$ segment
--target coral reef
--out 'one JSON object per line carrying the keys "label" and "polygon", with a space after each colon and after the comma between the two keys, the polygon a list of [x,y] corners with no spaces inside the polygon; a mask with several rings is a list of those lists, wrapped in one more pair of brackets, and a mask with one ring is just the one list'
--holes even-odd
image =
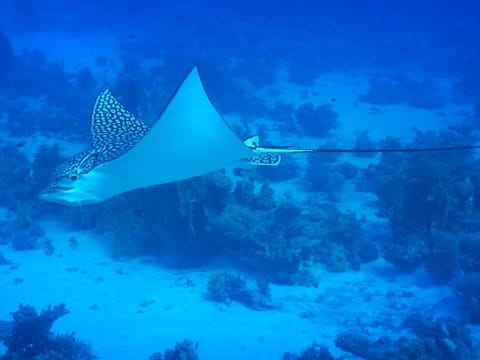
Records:
{"label": "coral reef", "polygon": [[[209,176],[145,189],[117,197],[96,206],[81,208],[67,208],[65,214],[70,223],[78,228],[91,228],[111,239],[112,253],[115,257],[128,257],[137,256],[145,253],[161,255],[167,254],[172,256],[176,254],[182,257],[177,259],[177,266],[185,260],[184,266],[195,266],[208,260],[215,255],[219,248],[214,237],[207,237],[207,205],[209,211],[209,215],[213,216],[225,205],[228,192],[224,188],[230,186],[228,181],[220,181],[221,177],[214,177]],[[206,190],[211,187],[217,191],[211,193]]]}
{"label": "coral reef", "polygon": [[[477,219],[480,212],[480,193],[478,167],[479,161],[469,150],[461,153],[418,154],[414,156],[400,156],[393,154],[383,154],[379,164],[370,166],[363,175],[367,182],[366,189],[375,193],[378,197],[379,216],[387,218],[391,229],[392,237],[384,241],[382,252],[386,261],[394,264],[396,268],[405,271],[410,271],[423,264],[433,280],[438,283],[451,285],[461,296],[466,317],[472,322],[480,322],[479,296],[475,293],[476,275],[480,270],[480,261],[478,241],[480,226]],[[475,143],[471,125],[466,124],[437,132],[417,132],[415,139],[407,147],[421,147]],[[399,147],[403,146],[391,138],[384,141],[388,146]]]}
{"label": "coral reef", "polygon": [[132,112],[138,114],[143,103],[147,100],[147,96],[145,86],[142,85],[143,79],[147,77],[138,64],[134,63],[128,63],[123,66],[121,71],[127,75],[117,79],[113,88],[114,93],[120,95],[123,106],[124,106]]}
{"label": "coral reef", "polygon": [[475,359],[480,355],[478,346],[473,339],[471,335],[471,329],[465,326],[464,322],[451,318],[436,318],[427,312],[412,312],[405,317],[403,323],[404,327],[410,329],[418,338],[423,340],[430,339],[434,339],[434,345],[438,354],[438,359]]}
{"label": "coral reef", "polygon": [[442,232],[433,230],[431,236],[434,240],[428,253],[425,260],[427,270],[438,283],[447,283],[460,271],[460,252],[458,238],[447,232]]}
{"label": "coral reef", "polygon": [[39,240],[44,234],[44,229],[37,225],[29,228],[25,230],[21,230],[17,232],[12,233],[10,237],[10,244],[13,249],[18,251],[31,250],[36,249],[39,245]]}
{"label": "coral reef", "polygon": [[35,132],[61,134],[70,138],[77,138],[88,134],[88,125],[84,120],[89,118],[92,102],[98,91],[98,85],[89,68],[84,68],[71,72],[65,71],[60,63],[48,60],[45,54],[39,50],[25,50],[20,54],[14,54],[8,40],[5,35],[0,34],[0,69],[0,78],[2,82],[2,98],[6,103],[7,127],[11,135],[20,136],[29,136]]}
{"label": "coral reef", "polygon": [[269,111],[269,117],[273,120],[274,124],[281,133],[283,135],[289,135],[293,134],[298,133],[298,127],[294,115],[295,108],[293,104],[285,103],[280,101],[276,101],[273,107]]}
{"label": "coral reef", "polygon": [[[6,219],[0,221],[0,237],[9,237],[18,231],[27,230],[37,221],[43,209],[50,207],[38,202],[36,198],[39,190],[40,183],[36,183],[35,175],[40,175],[34,168],[24,153],[15,144],[0,142],[0,185],[3,190],[0,194],[0,205],[9,209],[13,215]],[[44,163],[48,169],[52,169],[52,165],[48,164],[51,157],[44,159]],[[38,179],[41,180],[41,175]]]}
{"label": "coral reef", "polygon": [[475,323],[480,323],[480,271],[463,273],[452,280],[451,285],[458,293],[462,297],[464,310],[468,314],[468,318],[470,322]]}
{"label": "coral reef", "polygon": [[[228,114],[232,113],[241,114],[244,121],[256,118],[265,117],[268,113],[268,109],[264,101],[254,94],[255,89],[261,88],[271,84],[276,78],[276,69],[267,67],[250,66],[254,63],[258,63],[259,59],[244,57],[235,66],[231,67],[227,66],[220,68],[217,63],[205,58],[200,62],[200,66],[205,77],[208,81],[207,85],[209,93],[218,105],[222,113]],[[186,70],[195,61],[189,61],[187,65],[182,68],[179,76],[172,80],[173,84],[177,83]],[[171,67],[166,67],[166,71],[171,72]],[[247,135],[239,133],[242,136]]]}
{"label": "coral reef", "polygon": [[276,206],[276,202],[274,198],[274,190],[270,186],[268,182],[264,182],[261,186],[257,194],[256,194],[254,202],[251,205],[252,210],[258,210],[269,211],[273,210]]}
{"label": "coral reef", "polygon": [[54,322],[61,317],[68,314],[68,310],[61,304],[52,308],[50,307],[38,314],[33,307],[20,305],[19,310],[11,314],[13,319],[12,323],[2,326],[3,330],[0,333],[0,337],[7,349],[6,355],[0,356],[2,360],[91,360],[98,358],[91,352],[88,345],[76,339],[73,334],[54,334],[50,330]]}
{"label": "coral reef", "polygon": [[59,147],[57,144],[53,145],[49,145],[43,144],[38,149],[34,156],[32,167],[32,175],[33,189],[35,193],[37,193],[44,189],[49,183],[52,176],[55,170],[65,159],[61,152]]}
{"label": "coral reef", "polygon": [[336,346],[365,360],[398,359],[412,359],[473,360],[478,358],[479,350],[472,337],[470,330],[458,321],[451,319],[437,319],[425,313],[411,313],[404,319],[404,326],[412,331],[414,337],[401,337],[395,341],[386,335],[372,342],[362,329],[353,329],[340,333],[335,340]]}
{"label": "coral reef", "polygon": [[3,342],[12,332],[13,327],[13,323],[12,321],[8,321],[0,320],[0,342],[4,343]]}
{"label": "coral reef", "polygon": [[225,272],[219,272],[212,275],[209,279],[207,289],[209,298],[214,301],[229,304],[232,302],[238,302],[246,306],[255,310],[262,310],[272,308],[273,306],[268,282],[262,281],[257,281],[256,287],[252,287],[247,284],[247,281],[238,275]]}
{"label": "coral reef", "polygon": [[[371,149],[375,148],[375,144],[371,138],[368,132],[368,130],[364,130],[358,134],[356,139],[355,140],[354,148],[358,150],[367,149]],[[374,153],[360,152],[355,154],[355,156],[360,157],[372,157],[376,155]]]}
{"label": "coral reef", "polygon": [[0,206],[15,208],[19,203],[32,198],[34,194],[32,190],[31,165],[26,156],[12,143],[2,143],[0,145],[0,188],[4,190],[0,194]]}
{"label": "coral reef", "polygon": [[161,353],[155,353],[150,356],[149,360],[198,360],[199,358],[196,352],[198,346],[198,342],[194,344],[191,340],[186,339],[181,342],[176,344],[174,348],[165,350],[163,354]]}
{"label": "coral reef", "polygon": [[309,135],[323,138],[328,137],[333,130],[338,126],[337,114],[333,109],[332,105],[326,104],[315,106],[311,103],[306,103],[299,106],[295,111],[295,117],[300,127]]}
{"label": "coral reef", "polygon": [[282,359],[285,360],[335,360],[335,358],[330,352],[326,346],[315,342],[305,349],[298,355],[290,353],[285,353]]}
{"label": "coral reef", "polygon": [[229,205],[215,220],[215,227],[218,234],[224,238],[232,248],[253,246],[257,242],[268,237],[268,223],[270,223],[267,213],[262,211],[254,211],[245,206],[235,205]]}
{"label": "coral reef", "polygon": [[305,238],[289,238],[281,224],[287,225],[286,221],[292,220],[278,217],[277,208],[274,212],[256,211],[244,206],[232,205],[227,208],[215,221],[216,234],[225,240],[224,251],[233,262],[242,266],[251,271],[257,272],[272,282],[278,283],[291,284],[295,283],[310,286],[316,284],[314,277],[310,276],[308,271],[302,268],[303,263],[308,259],[303,249],[307,246]]}
{"label": "coral reef", "polygon": [[[480,228],[477,218],[480,213],[480,196],[479,175],[477,169],[479,162],[472,152],[466,151],[461,153],[419,154],[415,156],[388,154],[383,154],[380,163],[369,167],[363,175],[367,182],[366,188],[378,196],[378,215],[388,219],[392,236],[384,242],[382,251],[385,260],[395,265],[398,270],[409,271],[423,264],[434,281],[441,284],[449,284],[461,294],[466,316],[473,322],[480,321],[479,297],[468,292],[464,294],[467,282],[474,289],[475,274],[480,271],[480,250],[478,244],[478,235]],[[459,126],[437,132],[418,132],[408,147],[453,145],[463,143],[475,143],[470,125]],[[393,139],[387,139],[388,146],[402,146]]]}
{"label": "coral reef", "polygon": [[432,110],[442,108],[444,103],[439,90],[431,78],[425,78],[420,80],[403,76],[377,76],[371,77],[369,87],[365,93],[359,96],[360,101],[375,105],[389,105],[404,104],[413,107]]}
{"label": "coral reef", "polygon": [[[277,73],[277,68],[271,65],[278,61],[273,57],[265,58],[262,54],[260,58],[255,58],[251,53],[252,58],[244,60],[238,63],[234,70],[238,75],[245,79],[248,79],[249,82],[257,88],[261,88],[265,86],[270,85],[276,81]],[[252,60],[256,62],[257,66],[252,66]]]}
{"label": "coral reef", "polygon": [[338,334],[335,343],[336,346],[347,352],[349,352],[363,359],[372,359],[369,355],[372,350],[371,342],[370,341],[363,331],[358,330],[349,330]]}
{"label": "coral reef", "polygon": [[333,167],[333,171],[339,172],[346,179],[350,180],[355,178],[360,173],[360,169],[356,166],[353,164],[349,162],[337,162],[337,164]]}
{"label": "coral reef", "polygon": [[259,166],[255,168],[256,172],[260,177],[269,181],[276,182],[280,182],[298,178],[302,170],[297,160],[292,156],[283,156],[281,160],[281,165],[273,169],[268,166]]}
{"label": "coral reef", "polygon": [[329,200],[333,201],[337,201],[339,200],[342,187],[346,180],[344,173],[341,168],[336,166],[333,162],[328,161],[323,157],[309,155],[307,158],[307,166],[305,172],[305,177],[304,181],[309,190],[316,192],[321,192],[326,194]]}
{"label": "coral reef", "polygon": [[332,256],[342,262],[346,260],[349,266],[357,269],[360,261],[358,252],[359,248],[359,244],[365,241],[361,224],[356,217],[354,213],[349,212],[343,213],[333,204],[325,204],[319,203],[315,200],[311,200],[308,206],[309,210],[304,212],[302,217],[293,223],[303,236],[307,237],[311,243],[310,248],[310,253],[313,259],[326,264],[332,262]]}
{"label": "coral reef", "polygon": [[406,271],[413,270],[425,260],[427,248],[424,241],[421,238],[412,236],[407,239],[405,244],[396,244],[388,243],[383,250],[383,256],[386,261],[396,266],[400,270]]}
{"label": "coral reef", "polygon": [[380,251],[376,243],[368,239],[362,238],[357,244],[357,252],[359,259],[361,263],[366,263],[374,261],[380,256]]}

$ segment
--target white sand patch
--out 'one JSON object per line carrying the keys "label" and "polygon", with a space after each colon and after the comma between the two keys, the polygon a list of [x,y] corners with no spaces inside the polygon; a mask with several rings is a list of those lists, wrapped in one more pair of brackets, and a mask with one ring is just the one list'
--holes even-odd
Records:
{"label": "white sand patch", "polygon": [[[372,333],[399,335],[401,331],[398,323],[405,312],[412,307],[433,308],[454,303],[456,298],[450,289],[442,287],[419,287],[416,277],[395,275],[390,266],[380,261],[365,267],[359,272],[336,274],[328,273],[319,265],[315,271],[320,281],[319,288],[272,286],[273,301],[279,306],[276,310],[254,311],[239,304],[221,305],[205,300],[205,290],[211,271],[178,271],[162,268],[161,264],[148,264],[137,261],[119,262],[110,259],[100,240],[89,233],[70,233],[53,221],[43,223],[55,248],[55,253],[50,257],[39,251],[16,252],[5,246],[0,247],[6,258],[19,267],[1,266],[0,287],[3,291],[0,306],[0,319],[9,319],[9,312],[16,310],[19,303],[35,305],[38,311],[50,304],[65,303],[71,313],[58,321],[53,331],[66,332],[76,331],[78,338],[89,341],[102,359],[147,359],[151,353],[173,347],[176,342],[186,338],[199,342],[199,354],[202,359],[224,360],[227,353],[229,359],[280,359],[284,351],[298,351],[316,340],[332,345],[337,333],[349,326],[365,325],[372,328]],[[78,247],[72,247],[71,235],[78,241]],[[401,296],[403,291],[411,291],[412,297]]]}
{"label": "white sand patch", "polygon": [[[227,307],[204,301],[204,295],[209,273],[197,272],[177,272],[134,261],[122,263],[113,261],[108,257],[101,245],[90,235],[83,233],[73,234],[78,241],[78,249],[73,249],[69,244],[70,234],[62,232],[56,224],[48,223],[48,237],[52,239],[56,251],[50,258],[39,251],[16,252],[4,246],[0,249],[12,263],[20,265],[17,269],[2,267],[1,287],[4,291],[0,311],[0,318],[5,319],[10,311],[15,310],[20,302],[35,305],[38,310],[52,304],[65,302],[71,313],[56,323],[54,331],[75,331],[80,338],[90,341],[102,359],[147,359],[149,354],[170,347],[185,337],[200,342],[199,354],[206,359],[220,359],[227,353],[232,354],[231,359],[254,358],[259,350],[263,354],[281,353],[285,340],[283,331],[271,326],[271,321],[280,322],[284,328],[297,318],[294,314],[271,319],[272,313],[252,311],[238,304]],[[15,285],[15,279],[22,279],[21,283]],[[188,286],[191,281],[195,286]]]}

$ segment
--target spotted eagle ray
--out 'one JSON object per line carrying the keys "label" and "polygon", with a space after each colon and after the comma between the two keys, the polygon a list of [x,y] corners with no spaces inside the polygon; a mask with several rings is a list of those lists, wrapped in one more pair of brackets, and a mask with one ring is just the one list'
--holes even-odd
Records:
{"label": "spotted eagle ray", "polygon": [[124,108],[108,89],[98,96],[93,110],[91,128],[92,143],[89,149],[80,153],[68,160],[56,170],[50,184],[39,196],[42,200],[72,205],[78,205],[101,202],[119,194],[137,189],[191,178],[234,165],[248,164],[259,165],[277,165],[280,161],[280,151],[269,152],[259,147],[256,135],[242,142],[223,119],[208,97],[196,65],[189,73],[178,88],[155,124],[150,128]]}
{"label": "spotted eagle ray", "polygon": [[78,205],[101,202],[120,194],[137,189],[191,178],[231,166],[260,165],[277,166],[280,162],[282,153],[358,153],[455,151],[460,150],[479,149],[480,145],[467,145],[421,148],[354,149],[326,148],[303,149],[287,146],[272,146],[264,147],[260,145],[258,136],[253,136],[243,141],[233,132],[209,99],[196,65],[188,74],[176,91],[155,124],[150,128],[123,107],[108,89],[104,91],[97,98],[92,115],[91,131],[92,141],[90,148],[74,156],[56,169],[50,184],[39,196],[42,200],[71,205]]}

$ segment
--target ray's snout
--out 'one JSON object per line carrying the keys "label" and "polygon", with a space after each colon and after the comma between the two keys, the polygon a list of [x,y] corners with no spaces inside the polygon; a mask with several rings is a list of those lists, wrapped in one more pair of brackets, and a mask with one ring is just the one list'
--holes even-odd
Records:
{"label": "ray's snout", "polygon": [[46,188],[38,194],[38,196],[39,200],[63,204],[70,204],[70,202],[63,198],[62,193],[64,192],[53,190],[55,189]]}

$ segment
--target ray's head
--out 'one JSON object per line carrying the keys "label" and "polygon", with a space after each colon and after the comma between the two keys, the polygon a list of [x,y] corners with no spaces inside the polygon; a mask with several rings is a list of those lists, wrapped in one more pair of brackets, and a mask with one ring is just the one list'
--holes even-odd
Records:
{"label": "ray's head", "polygon": [[49,184],[39,195],[40,200],[68,205],[72,206],[88,204],[97,202],[94,195],[87,190],[85,175],[88,173],[88,169],[91,165],[92,161],[88,161],[88,153],[82,153],[77,156],[69,160],[56,169]]}
{"label": "ray's head", "polygon": [[98,166],[118,158],[135,146],[144,136],[148,130],[147,126],[124,108],[120,102],[113,96],[111,91],[107,89],[98,96],[93,109],[91,128],[92,143],[90,149],[74,156],[56,170],[48,187],[38,195],[41,200],[69,205],[80,205],[99,202],[105,199],[105,193],[98,189],[103,189],[99,183],[99,175],[93,171]]}

